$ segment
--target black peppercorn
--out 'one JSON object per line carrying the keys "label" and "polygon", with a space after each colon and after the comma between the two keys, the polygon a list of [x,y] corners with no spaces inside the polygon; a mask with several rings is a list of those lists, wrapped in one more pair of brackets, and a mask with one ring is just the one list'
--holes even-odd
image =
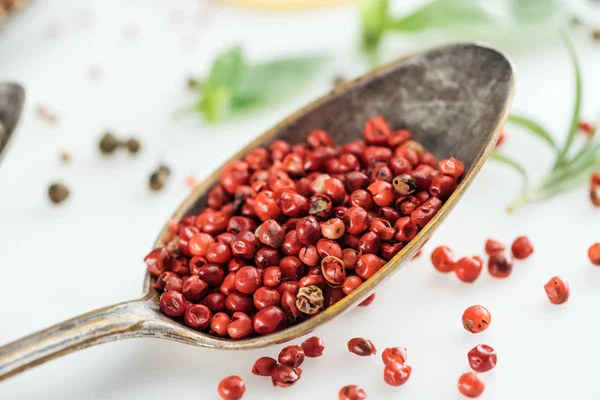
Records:
{"label": "black peppercorn", "polygon": [[126,147],[130,154],[137,154],[140,149],[141,145],[138,139],[134,138],[130,138],[132,139],[127,140],[125,144]]}
{"label": "black peppercorn", "polygon": [[62,202],[67,199],[70,193],[69,189],[64,184],[60,183],[54,183],[49,186],[48,193],[50,200],[55,204],[63,203]]}
{"label": "black peppercorn", "polygon": [[162,190],[167,181],[170,174],[170,170],[166,165],[162,165],[157,168],[157,170],[152,173],[149,180],[149,185],[152,190],[157,191]]}
{"label": "black peppercorn", "polygon": [[119,141],[118,140],[112,133],[108,132],[102,136],[102,137],[99,143],[99,147],[100,151],[104,154],[110,154],[114,152],[119,145]]}

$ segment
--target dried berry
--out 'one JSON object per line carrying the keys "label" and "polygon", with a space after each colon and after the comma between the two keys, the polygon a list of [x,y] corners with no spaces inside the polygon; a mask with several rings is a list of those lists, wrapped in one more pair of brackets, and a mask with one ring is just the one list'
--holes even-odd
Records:
{"label": "dried berry", "polygon": [[458,383],[458,388],[459,392],[465,396],[470,398],[474,398],[478,397],[483,393],[485,386],[483,382],[480,377],[476,374],[472,372],[468,372],[460,376]]}
{"label": "dried berry", "polygon": [[321,289],[317,286],[311,285],[312,286],[302,287],[298,291],[296,305],[300,311],[306,314],[315,314],[323,307],[324,301],[323,293]]}
{"label": "dried berry", "polygon": [[49,186],[48,195],[53,204],[59,204],[66,200],[69,196],[70,192],[68,188],[65,184],[61,183],[54,183]]}
{"label": "dried berry", "polygon": [[533,246],[530,241],[526,236],[523,236],[516,238],[511,247],[512,254],[516,259],[521,260],[528,258],[534,251]]}
{"label": "dried berry", "polygon": [[125,143],[125,146],[127,149],[129,153],[134,154],[138,153],[140,149],[141,145],[138,139],[134,138],[130,138],[132,139],[128,139]]}
{"label": "dried berry", "polygon": [[362,338],[352,338],[347,344],[348,350],[353,353],[362,357],[374,355],[377,353],[376,347],[370,340]]}
{"label": "dried berry", "polygon": [[365,391],[360,386],[354,385],[347,385],[340,389],[338,396],[338,400],[363,400],[367,398]]}
{"label": "dried berry", "polygon": [[116,150],[120,143],[118,139],[112,133],[108,132],[101,137],[99,144],[100,151],[104,154],[112,154]]}
{"label": "dried berry", "polygon": [[254,364],[252,368],[252,374],[260,376],[271,376],[274,369],[278,366],[278,362],[274,359],[270,357],[260,357]]}
{"label": "dried berry", "polygon": [[294,368],[287,365],[278,365],[273,371],[271,375],[273,386],[280,387],[288,387],[294,384],[300,379],[301,375],[301,370],[298,368]]}
{"label": "dried berry", "polygon": [[435,248],[431,255],[431,260],[433,265],[435,269],[443,273],[452,272],[455,268],[455,262],[454,255],[450,248],[446,246],[440,246]]}
{"label": "dried berry", "polygon": [[245,384],[242,379],[238,376],[229,376],[221,381],[218,386],[218,393],[222,400],[238,400],[242,398],[245,392],[246,388]]}
{"label": "dried berry", "polygon": [[391,361],[385,365],[384,372],[384,381],[390,385],[395,386],[400,386],[407,382],[410,377],[412,370],[410,366],[396,362],[397,361]]}
{"label": "dried berry", "polygon": [[462,317],[462,322],[464,327],[468,332],[476,334],[485,331],[489,326],[491,322],[491,315],[488,310],[484,307],[480,305],[475,305],[466,309]]}
{"label": "dried berry", "polygon": [[565,303],[569,299],[570,291],[568,282],[564,279],[558,276],[554,276],[548,281],[544,287],[546,293],[551,303],[557,305]]}
{"label": "dried berry", "polygon": [[382,353],[382,359],[385,365],[389,363],[394,361],[404,365],[407,359],[407,352],[406,348],[395,347],[393,348],[386,348]]}
{"label": "dried berry", "polygon": [[296,345],[291,345],[283,348],[279,354],[278,359],[279,363],[283,365],[287,365],[296,368],[300,366],[304,361],[305,355],[303,350],[300,346]]}
{"label": "dried berry", "polygon": [[159,166],[157,170],[151,174],[149,181],[149,187],[154,191],[158,191],[162,190],[168,179],[170,175],[170,171],[169,168],[163,165],[164,166]]}
{"label": "dried berry", "polygon": [[594,243],[588,250],[588,256],[593,265],[600,266],[600,242],[596,243]]}
{"label": "dried berry", "polygon": [[325,347],[323,342],[319,337],[313,336],[304,341],[301,345],[306,357],[313,358],[320,357],[323,353]]}
{"label": "dried berry", "polygon": [[480,344],[471,349],[468,353],[468,358],[469,364],[474,371],[481,373],[486,372],[492,369],[496,366],[497,362],[497,356],[495,350],[491,347],[484,344]]}

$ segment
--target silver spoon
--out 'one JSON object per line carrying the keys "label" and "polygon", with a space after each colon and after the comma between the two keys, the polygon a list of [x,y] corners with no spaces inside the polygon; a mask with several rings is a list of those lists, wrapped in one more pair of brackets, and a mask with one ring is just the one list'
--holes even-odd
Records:
{"label": "silver spoon", "polygon": [[1,161],[3,153],[7,150],[9,141],[13,135],[15,129],[21,114],[25,97],[25,93],[22,87],[13,83],[0,83],[0,161]]}
{"label": "silver spoon", "polygon": [[[235,350],[257,348],[287,341],[305,334],[361,302],[381,283],[412,258],[457,203],[473,180],[494,147],[509,111],[514,89],[513,68],[505,56],[496,50],[478,44],[456,44],[410,56],[380,68],[353,81],[339,85],[333,91],[292,115],[256,139],[231,159],[238,159],[251,149],[267,145],[277,138],[296,143],[303,141],[310,130],[320,128],[330,132],[338,144],[361,137],[364,123],[370,117],[381,115],[393,126],[410,128],[417,139],[439,159],[453,156],[464,161],[467,171],[464,179],[438,213],[419,234],[377,273],[344,299],[308,320],[272,334],[237,340],[225,339],[194,330],[164,315],[158,308],[159,294],[152,288],[150,275],[146,274],[144,281],[144,293],[141,298],[92,311],[0,347],[0,381],[51,359],[94,345],[125,338],[148,337],[167,339],[196,346]],[[174,214],[173,219],[178,220],[183,216],[198,213],[204,206],[208,192],[218,181],[220,168],[195,189]],[[166,225],[154,246],[161,245],[169,230]]]}

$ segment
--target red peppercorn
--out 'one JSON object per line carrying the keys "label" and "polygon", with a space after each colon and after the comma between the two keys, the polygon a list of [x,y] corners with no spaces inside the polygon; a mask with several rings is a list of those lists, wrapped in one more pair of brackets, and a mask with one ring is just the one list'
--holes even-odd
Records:
{"label": "red peppercorn", "polygon": [[534,251],[533,246],[530,241],[526,236],[523,236],[516,238],[511,247],[512,253],[516,259],[521,260],[528,258]]}
{"label": "red peppercorn", "polygon": [[313,216],[321,220],[326,219],[330,214],[333,206],[331,199],[327,196],[321,193],[317,193],[310,198],[310,205],[308,213]]}
{"label": "red peppercorn", "polygon": [[359,234],[363,232],[369,228],[370,218],[365,209],[361,207],[357,206],[353,206],[347,209],[346,214],[348,221],[346,229],[347,233],[355,235]]}
{"label": "red peppercorn", "polygon": [[211,293],[206,296],[203,301],[206,306],[214,313],[226,310],[225,303],[225,296],[221,293]]}
{"label": "red peppercorn", "polygon": [[395,223],[401,216],[398,211],[391,207],[381,207],[379,210],[379,216],[394,225]]}
{"label": "red peppercorn", "polygon": [[214,243],[210,244],[206,252],[206,257],[208,261],[212,263],[223,264],[227,262],[231,259],[232,255],[231,249],[228,245],[221,243]]}
{"label": "red peppercorn", "polygon": [[420,203],[415,196],[409,195],[411,196],[402,196],[396,199],[395,205],[402,215],[410,216],[411,213],[416,210]]}
{"label": "red peppercorn", "polygon": [[371,218],[370,223],[369,230],[374,233],[383,241],[388,241],[393,239],[396,234],[396,230],[392,227],[390,222],[385,219],[381,218]]}
{"label": "red peppercorn", "polygon": [[437,166],[437,162],[435,156],[430,152],[425,152],[419,155],[419,163],[422,165],[427,165],[433,167]]}
{"label": "red peppercorn", "polygon": [[222,312],[217,312],[219,313],[214,314],[210,324],[210,332],[217,336],[223,337],[227,336],[228,332],[228,327],[230,323],[230,317],[226,313]]}
{"label": "red peppercorn", "polygon": [[254,331],[258,334],[262,335],[272,333],[279,330],[285,328],[286,324],[286,315],[280,307],[276,306],[270,306],[258,311],[254,317]]}
{"label": "red peppercorn", "polygon": [[259,219],[265,221],[271,219],[277,219],[281,214],[281,210],[279,206],[276,201],[276,195],[271,191],[265,190],[257,194],[254,199],[254,210]]}
{"label": "red peppercorn", "polygon": [[320,257],[333,256],[340,258],[342,257],[342,250],[339,244],[333,240],[327,239],[319,239],[316,245],[317,251]]}
{"label": "red peppercorn", "polygon": [[190,301],[199,301],[202,297],[206,295],[208,288],[208,284],[202,280],[196,275],[191,275],[183,280],[182,292],[186,299]]}
{"label": "red peppercorn", "polygon": [[269,150],[271,158],[275,161],[282,161],[285,157],[285,156],[291,152],[291,145],[286,142],[282,140],[276,140],[269,145]]}
{"label": "red peppercorn", "polygon": [[546,293],[551,303],[556,305],[565,303],[569,298],[570,294],[570,290],[568,282],[564,279],[558,276],[554,276],[548,281],[544,287]]}
{"label": "red peppercorn", "polygon": [[393,148],[397,147],[412,138],[412,133],[410,130],[404,129],[400,129],[402,130],[397,130],[392,132],[389,137],[388,140],[388,145]]}
{"label": "red peppercorn", "polygon": [[242,312],[234,312],[231,318],[231,322],[227,326],[227,332],[232,339],[241,339],[250,336],[253,332],[253,324],[252,319],[246,314]]}
{"label": "red peppercorn", "polygon": [[513,260],[511,256],[501,252],[493,254],[489,257],[488,262],[488,270],[491,275],[497,278],[503,278],[507,277],[511,274],[513,266]]}
{"label": "red peppercorn", "polygon": [[273,306],[279,306],[281,297],[280,294],[276,289],[263,286],[259,288],[254,292],[253,297],[253,302],[254,306],[257,310],[261,310],[268,307]]}
{"label": "red peppercorn", "polygon": [[184,314],[186,309],[186,301],[184,297],[180,292],[174,291],[167,291],[160,296],[160,300],[159,305],[161,310],[168,316],[172,317],[176,317],[180,316]]}
{"label": "red peppercorn", "polygon": [[201,270],[201,267],[207,264],[208,262],[205,257],[195,256],[190,259],[188,267],[189,269],[189,274],[192,275],[199,275]]}
{"label": "red peppercorn", "polygon": [[358,249],[364,254],[377,254],[381,243],[379,236],[373,232],[368,232],[363,234],[359,240],[358,245]]}
{"label": "red peppercorn", "polygon": [[169,252],[164,248],[155,248],[145,257],[144,262],[146,263],[148,271],[155,276],[159,276],[169,268],[171,259]]}
{"label": "red peppercorn", "polygon": [[358,260],[355,269],[356,274],[364,280],[368,279],[381,269],[382,263],[380,259],[376,255],[372,254],[363,254]]}
{"label": "red peppercorn", "polygon": [[[221,211],[216,212],[212,211],[203,215],[202,215],[197,218],[196,223],[204,233],[207,233],[212,235],[216,235],[224,231],[227,227],[228,219],[228,215]],[[181,239],[181,233],[180,236]]]}
{"label": "red peppercorn", "polygon": [[500,132],[500,134],[496,143],[495,147],[497,148],[503,144],[505,140],[506,135],[505,132]]}
{"label": "red peppercorn", "polygon": [[294,384],[300,379],[301,375],[301,370],[298,368],[294,368],[287,365],[278,365],[273,371],[271,375],[273,386],[280,387],[288,387]]}
{"label": "red peppercorn", "polygon": [[216,237],[216,241],[223,244],[230,246],[231,243],[236,236],[234,233],[228,232],[223,232]]}
{"label": "red peppercorn", "polygon": [[310,205],[309,200],[305,197],[291,190],[286,190],[281,193],[280,198],[280,204],[281,211],[285,216],[292,217],[301,217],[305,216],[308,212]]}
{"label": "red peppercorn", "polygon": [[347,269],[354,269],[358,260],[360,256],[360,253],[356,250],[351,248],[347,248],[342,251],[342,261],[343,261],[346,268]]}
{"label": "red peppercorn", "polygon": [[280,305],[285,315],[288,322],[293,323],[300,321],[302,319],[303,315],[299,309],[297,308],[296,303],[297,299],[295,295],[287,291],[284,291],[281,297]]}
{"label": "red peppercorn", "polygon": [[365,391],[360,386],[354,385],[348,385],[341,388],[338,394],[338,400],[363,400],[367,398]]}
{"label": "red peppercorn", "polygon": [[364,131],[364,136],[366,144],[382,146],[387,144],[391,131],[390,127],[384,118],[380,117],[376,117],[368,120],[365,126]]}
{"label": "red peppercorn", "polygon": [[455,187],[455,178],[451,177],[451,176],[439,174],[432,178],[430,187],[429,188],[429,193],[433,196],[445,199],[452,193]]}
{"label": "red peppercorn", "polygon": [[382,359],[384,364],[386,365],[391,362],[396,362],[402,364],[406,363],[407,357],[407,352],[406,348],[396,347],[391,348],[386,348],[382,353]]}
{"label": "red peppercorn", "polygon": [[392,181],[393,176],[394,176],[390,168],[386,165],[377,165],[371,172],[370,176],[372,181],[385,181],[389,183],[393,182]]}
{"label": "red peppercorn", "polygon": [[302,248],[299,255],[299,258],[305,265],[310,266],[314,266],[318,264],[319,260],[319,256],[317,250],[315,246],[310,245]]}
{"label": "red peppercorn", "polygon": [[171,272],[181,275],[187,275],[187,274],[189,270],[188,262],[186,258],[182,256],[177,256],[179,257],[174,258],[171,263]]}
{"label": "red peppercorn", "polygon": [[236,291],[235,284],[235,273],[229,273],[225,278],[219,288],[220,293],[221,293],[226,296],[230,295]]}
{"label": "red peppercorn", "polygon": [[412,222],[410,217],[400,217],[394,225],[394,229],[398,232],[395,237],[395,240],[406,243],[410,241],[415,237],[418,232],[418,227]]}
{"label": "red peppercorn", "polygon": [[463,175],[464,171],[464,163],[452,157],[448,158],[450,159],[443,160],[438,163],[438,169],[442,174],[451,176],[456,179]]}
{"label": "red peppercorn", "polygon": [[434,267],[440,272],[445,273],[452,272],[455,267],[455,261],[453,252],[446,246],[439,246],[432,252],[431,256],[431,260]]}
{"label": "red peppercorn", "polygon": [[482,260],[478,257],[464,257],[459,260],[455,263],[454,271],[459,280],[467,283],[471,283],[475,281],[479,276],[482,270],[483,264]]}
{"label": "red peppercorn", "polygon": [[485,331],[489,326],[491,322],[491,315],[488,310],[484,307],[480,305],[475,305],[466,309],[462,317],[462,322],[465,329],[471,333],[479,333]]}
{"label": "red peppercorn", "polygon": [[298,239],[302,244],[307,245],[314,245],[318,240],[320,236],[320,227],[319,223],[314,216],[309,216],[303,218],[299,220],[296,226],[296,230]]}
{"label": "red peppercorn", "polygon": [[404,246],[402,242],[395,242],[387,243],[389,242],[385,242],[381,244],[380,249],[381,256],[386,260],[391,260]]}
{"label": "red peppercorn", "polygon": [[297,256],[304,245],[298,240],[297,233],[295,229],[296,224],[294,224],[294,228],[285,234],[283,242],[281,246],[281,252],[287,256]]}
{"label": "red peppercorn", "polygon": [[389,182],[381,181],[376,181],[369,185],[367,189],[373,197],[373,200],[379,207],[388,206],[394,202],[395,198],[395,193],[394,188]]}
{"label": "red peppercorn", "polygon": [[392,386],[400,386],[407,382],[410,377],[412,370],[410,366],[393,361],[391,361],[385,365],[384,372],[384,381],[388,384]]}
{"label": "red peppercorn", "polygon": [[596,243],[594,243],[588,250],[588,256],[593,265],[600,266],[600,242]]}
{"label": "red peppercorn", "polygon": [[191,304],[187,306],[184,317],[185,324],[195,329],[202,330],[209,326],[213,315],[211,311],[207,306],[199,304]]}
{"label": "red peppercorn", "polygon": [[468,353],[468,357],[469,363],[472,369],[476,372],[482,373],[488,371],[492,369],[496,366],[497,362],[497,355],[494,349],[489,346],[484,344],[480,344],[471,349]]}
{"label": "red peppercorn", "polygon": [[345,196],[345,192],[343,183],[339,179],[333,178],[329,178],[324,181],[324,194],[335,203],[341,203]]}
{"label": "red peppercorn", "polygon": [[257,267],[263,270],[270,266],[278,265],[280,263],[281,259],[279,251],[273,248],[266,246],[261,246],[256,252],[254,257],[254,261]]}
{"label": "red peppercorn", "polygon": [[346,277],[345,268],[343,261],[339,258],[334,256],[327,256],[322,259],[321,264],[321,270],[324,278],[330,285],[334,287],[341,286],[344,282]]}
{"label": "red peppercorn", "polygon": [[161,290],[171,291],[175,291],[182,292],[183,283],[180,277],[175,273],[170,271],[166,271],[158,277],[154,285],[154,287]]}
{"label": "red peppercorn", "polygon": [[274,359],[270,357],[261,357],[255,362],[252,368],[252,374],[259,376],[271,376],[274,369],[278,366],[278,362]]}
{"label": "red peppercorn", "polygon": [[299,367],[304,361],[305,355],[303,350],[300,346],[296,345],[290,345],[282,349],[278,356],[278,360],[280,364],[289,366],[295,368]]}
{"label": "red peppercorn", "polygon": [[240,257],[234,257],[228,262],[227,267],[230,272],[236,272],[242,267],[248,265],[249,261]]}
{"label": "red peppercorn", "polygon": [[342,285],[343,292],[347,295],[349,294],[361,285],[363,282],[361,278],[357,276],[350,276],[346,277]]}
{"label": "red peppercorn", "polygon": [[411,167],[417,165],[418,163],[418,154],[404,143],[396,148],[394,151],[394,156],[399,156],[404,158],[410,163]]}
{"label": "red peppercorn", "polygon": [[199,233],[189,238],[189,254],[196,256],[205,256],[209,245],[215,242],[214,237],[206,233]]}
{"label": "red peppercorn", "polygon": [[242,398],[245,392],[246,388],[245,384],[242,379],[238,376],[229,376],[221,381],[218,386],[218,393],[222,400],[238,400]]}
{"label": "red peppercorn", "polygon": [[596,130],[596,127],[591,123],[587,121],[579,121],[579,130],[585,134],[590,135]]}
{"label": "red peppercorn", "polygon": [[468,372],[460,376],[458,383],[458,388],[459,392],[465,396],[470,398],[474,398],[478,397],[483,393],[485,386],[483,382],[480,377],[476,374],[472,372]]}
{"label": "red peppercorn", "polygon": [[363,163],[367,166],[371,167],[376,165],[380,163],[387,163],[392,156],[392,150],[386,147],[370,146],[365,148],[361,155]]}
{"label": "red peppercorn", "polygon": [[284,238],[285,232],[282,226],[273,220],[266,220],[258,229],[257,237],[262,243],[266,245],[274,248],[278,248],[282,245]]}
{"label": "red peppercorn", "polygon": [[218,210],[230,200],[227,195],[221,186],[217,185],[212,189],[210,191],[207,198],[207,206],[215,210]]}
{"label": "red peppercorn", "polygon": [[310,147],[315,148],[325,147],[329,147],[333,146],[333,140],[331,136],[326,131],[320,130],[314,130],[309,133],[307,138],[307,142]]}
{"label": "red peppercorn", "polygon": [[486,254],[490,255],[490,256],[500,252],[502,252],[506,249],[503,243],[497,240],[493,239],[487,239],[485,245],[485,250]]}
{"label": "red peppercorn", "polygon": [[375,346],[370,340],[362,338],[354,338],[347,342],[348,351],[362,357],[370,356],[375,355],[377,351]]}
{"label": "red peppercorn", "polygon": [[305,340],[301,345],[301,347],[304,352],[305,356],[311,358],[315,358],[320,357],[323,353],[325,347],[324,342],[319,338],[314,336]]}
{"label": "red peppercorn", "polygon": [[221,285],[224,281],[225,277],[225,273],[222,267],[216,264],[206,264],[200,267],[198,271],[198,276],[204,281],[211,287],[216,287]]}
{"label": "red peppercorn", "polygon": [[372,294],[360,303],[359,306],[369,306],[374,300],[376,296],[376,293],[372,293]]}
{"label": "red peppercorn", "polygon": [[256,267],[248,266],[244,266],[238,270],[235,274],[235,287],[239,292],[247,294],[251,294],[255,292],[260,286],[262,282],[262,278],[261,273]]}
{"label": "red peppercorn", "polygon": [[250,218],[242,216],[232,216],[229,220],[227,224],[227,231],[235,234],[240,233],[246,231],[254,232],[257,226],[255,222]]}
{"label": "red peppercorn", "polygon": [[262,277],[263,281],[263,285],[267,287],[273,288],[277,287],[281,283],[282,275],[282,269],[277,266],[271,266],[266,268],[263,272],[263,276]]}
{"label": "red peppercorn", "polygon": [[294,295],[294,296],[298,294],[299,288],[300,288],[299,281],[286,281],[280,284],[280,286],[276,288],[280,293],[283,298],[283,293],[288,292]]}
{"label": "red peppercorn", "polygon": [[369,182],[369,177],[362,172],[358,171],[350,171],[345,176],[345,185],[348,190],[348,192],[352,192],[359,189],[364,189],[368,186]]}
{"label": "red peppercorn", "polygon": [[424,227],[435,215],[440,209],[442,204],[440,200],[436,197],[431,197],[422,204],[422,205],[412,212],[410,216],[413,223],[420,228]]}
{"label": "red peppercorn", "polygon": [[253,301],[251,296],[237,292],[234,292],[227,295],[225,302],[226,309],[230,313],[238,312],[249,313],[253,310]]}
{"label": "red peppercorn", "polygon": [[325,238],[333,240],[339,239],[345,232],[345,228],[344,224],[342,220],[338,218],[332,218],[327,221],[321,224],[321,233]]}
{"label": "red peppercorn", "polygon": [[358,206],[363,208],[366,210],[370,210],[374,208],[374,203],[372,195],[368,191],[361,189],[357,189],[350,194],[348,200],[348,206]]}

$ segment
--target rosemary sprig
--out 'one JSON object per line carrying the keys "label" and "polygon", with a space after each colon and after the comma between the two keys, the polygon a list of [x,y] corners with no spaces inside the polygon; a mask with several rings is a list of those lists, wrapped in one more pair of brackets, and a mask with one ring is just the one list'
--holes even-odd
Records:
{"label": "rosemary sprig", "polygon": [[579,127],[582,93],[582,84],[581,73],[574,45],[567,33],[563,32],[562,37],[568,52],[574,70],[575,99],[571,118],[571,122],[565,143],[560,148],[555,142],[549,132],[538,123],[520,115],[511,115],[507,121],[523,128],[528,132],[543,140],[555,154],[555,160],[552,168],[544,179],[534,186],[530,186],[527,180],[527,173],[524,167],[517,161],[507,156],[494,152],[491,158],[513,168],[524,177],[524,186],[522,192],[508,207],[508,212],[512,212],[528,203],[548,199],[580,186],[586,182],[593,171],[600,169],[600,140],[597,140],[596,130],[593,131],[579,148],[574,148],[574,143]]}

